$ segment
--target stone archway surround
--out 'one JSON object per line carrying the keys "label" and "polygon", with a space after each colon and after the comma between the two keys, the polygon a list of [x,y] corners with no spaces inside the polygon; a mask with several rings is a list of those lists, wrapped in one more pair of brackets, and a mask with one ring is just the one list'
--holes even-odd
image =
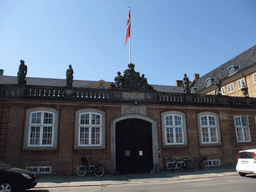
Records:
{"label": "stone archway surround", "polygon": [[152,124],[152,144],[153,162],[153,172],[156,172],[160,170],[159,167],[158,148],[158,141],[157,122],[152,119],[144,115],[138,114],[127,114],[129,115],[124,115],[114,119],[111,122],[111,157],[112,165],[111,172],[114,173],[116,172],[116,137],[115,139],[116,131],[116,123],[123,120],[132,119],[140,119],[148,122]]}

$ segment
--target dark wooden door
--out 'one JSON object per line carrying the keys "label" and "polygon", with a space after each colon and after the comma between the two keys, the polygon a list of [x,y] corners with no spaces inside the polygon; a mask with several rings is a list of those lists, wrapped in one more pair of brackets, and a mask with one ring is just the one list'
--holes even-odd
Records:
{"label": "dark wooden door", "polygon": [[128,119],[116,123],[116,171],[121,174],[128,173],[137,173],[150,172],[153,168],[152,144],[152,126],[149,122],[139,119]]}

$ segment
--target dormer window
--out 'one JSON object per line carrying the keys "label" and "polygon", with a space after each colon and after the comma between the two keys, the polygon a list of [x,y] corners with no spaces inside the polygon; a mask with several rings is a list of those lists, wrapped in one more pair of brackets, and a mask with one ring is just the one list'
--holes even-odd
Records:
{"label": "dormer window", "polygon": [[196,92],[198,88],[196,87],[191,87],[190,91],[192,92],[190,93],[196,93]]}
{"label": "dormer window", "polygon": [[208,87],[214,84],[214,80],[216,79],[208,78],[206,81],[207,87]]}
{"label": "dormer window", "polygon": [[234,72],[235,74],[238,69],[239,67],[240,66],[236,66],[232,65],[228,67],[229,75],[230,76],[234,74]]}

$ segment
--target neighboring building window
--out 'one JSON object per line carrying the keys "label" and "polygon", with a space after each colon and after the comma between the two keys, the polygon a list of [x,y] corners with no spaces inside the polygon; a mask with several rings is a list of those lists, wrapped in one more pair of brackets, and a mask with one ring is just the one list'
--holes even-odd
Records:
{"label": "neighboring building window", "polygon": [[222,95],[225,95],[225,88],[223,87],[222,86],[221,91]]}
{"label": "neighboring building window", "polygon": [[204,112],[199,114],[198,113],[199,126],[200,138],[200,142],[203,146],[204,144],[208,145],[215,144],[220,144],[220,136],[219,125],[218,116],[214,113],[208,112]]}
{"label": "neighboring building window", "polygon": [[185,145],[187,141],[186,140],[185,132],[186,134],[185,120],[185,116],[183,113],[175,111],[169,111],[162,114],[163,128],[163,134],[164,142],[164,146],[179,145]]}
{"label": "neighboring building window", "polygon": [[37,108],[35,109],[31,109],[27,111],[26,119],[25,132],[24,140],[24,144],[23,148],[26,149],[47,149],[51,148],[55,149],[57,148],[57,144],[58,114],[57,110],[49,108]]}
{"label": "neighboring building window", "polygon": [[233,92],[234,91],[234,87],[233,83],[231,84],[229,84],[228,87],[228,92]]}
{"label": "neighboring building window", "polygon": [[236,70],[237,71],[239,67],[238,66],[234,66],[232,65],[228,67],[229,75],[230,76],[234,74],[235,72],[236,74]]}
{"label": "neighboring building window", "polygon": [[236,116],[235,118],[234,116],[235,125],[237,140],[239,142],[251,142],[250,132],[248,118],[247,116]]}
{"label": "neighboring building window", "polygon": [[253,73],[253,77],[255,84],[256,82],[256,72],[254,75]]}
{"label": "neighboring building window", "polygon": [[87,109],[83,110],[80,110],[76,112],[76,129],[75,148],[85,148],[83,149],[92,148],[104,148],[105,146],[105,117],[105,113],[99,110],[95,109]]}
{"label": "neighboring building window", "polygon": [[237,84],[238,82],[238,88],[241,89],[244,83],[244,79],[240,79],[242,80],[238,80]]}
{"label": "neighboring building window", "polygon": [[207,86],[208,87],[214,84],[214,80],[216,79],[207,78],[209,79],[206,80]]}
{"label": "neighboring building window", "polygon": [[191,93],[196,93],[196,92],[198,88],[195,87],[191,87]]}

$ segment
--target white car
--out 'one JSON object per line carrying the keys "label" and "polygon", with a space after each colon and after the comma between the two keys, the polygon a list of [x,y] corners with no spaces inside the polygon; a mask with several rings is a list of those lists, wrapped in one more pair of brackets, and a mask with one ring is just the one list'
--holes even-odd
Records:
{"label": "white car", "polygon": [[246,174],[256,174],[256,149],[247,149],[249,150],[245,150],[239,151],[238,157],[238,161],[236,167],[237,172],[242,176],[246,176]]}

